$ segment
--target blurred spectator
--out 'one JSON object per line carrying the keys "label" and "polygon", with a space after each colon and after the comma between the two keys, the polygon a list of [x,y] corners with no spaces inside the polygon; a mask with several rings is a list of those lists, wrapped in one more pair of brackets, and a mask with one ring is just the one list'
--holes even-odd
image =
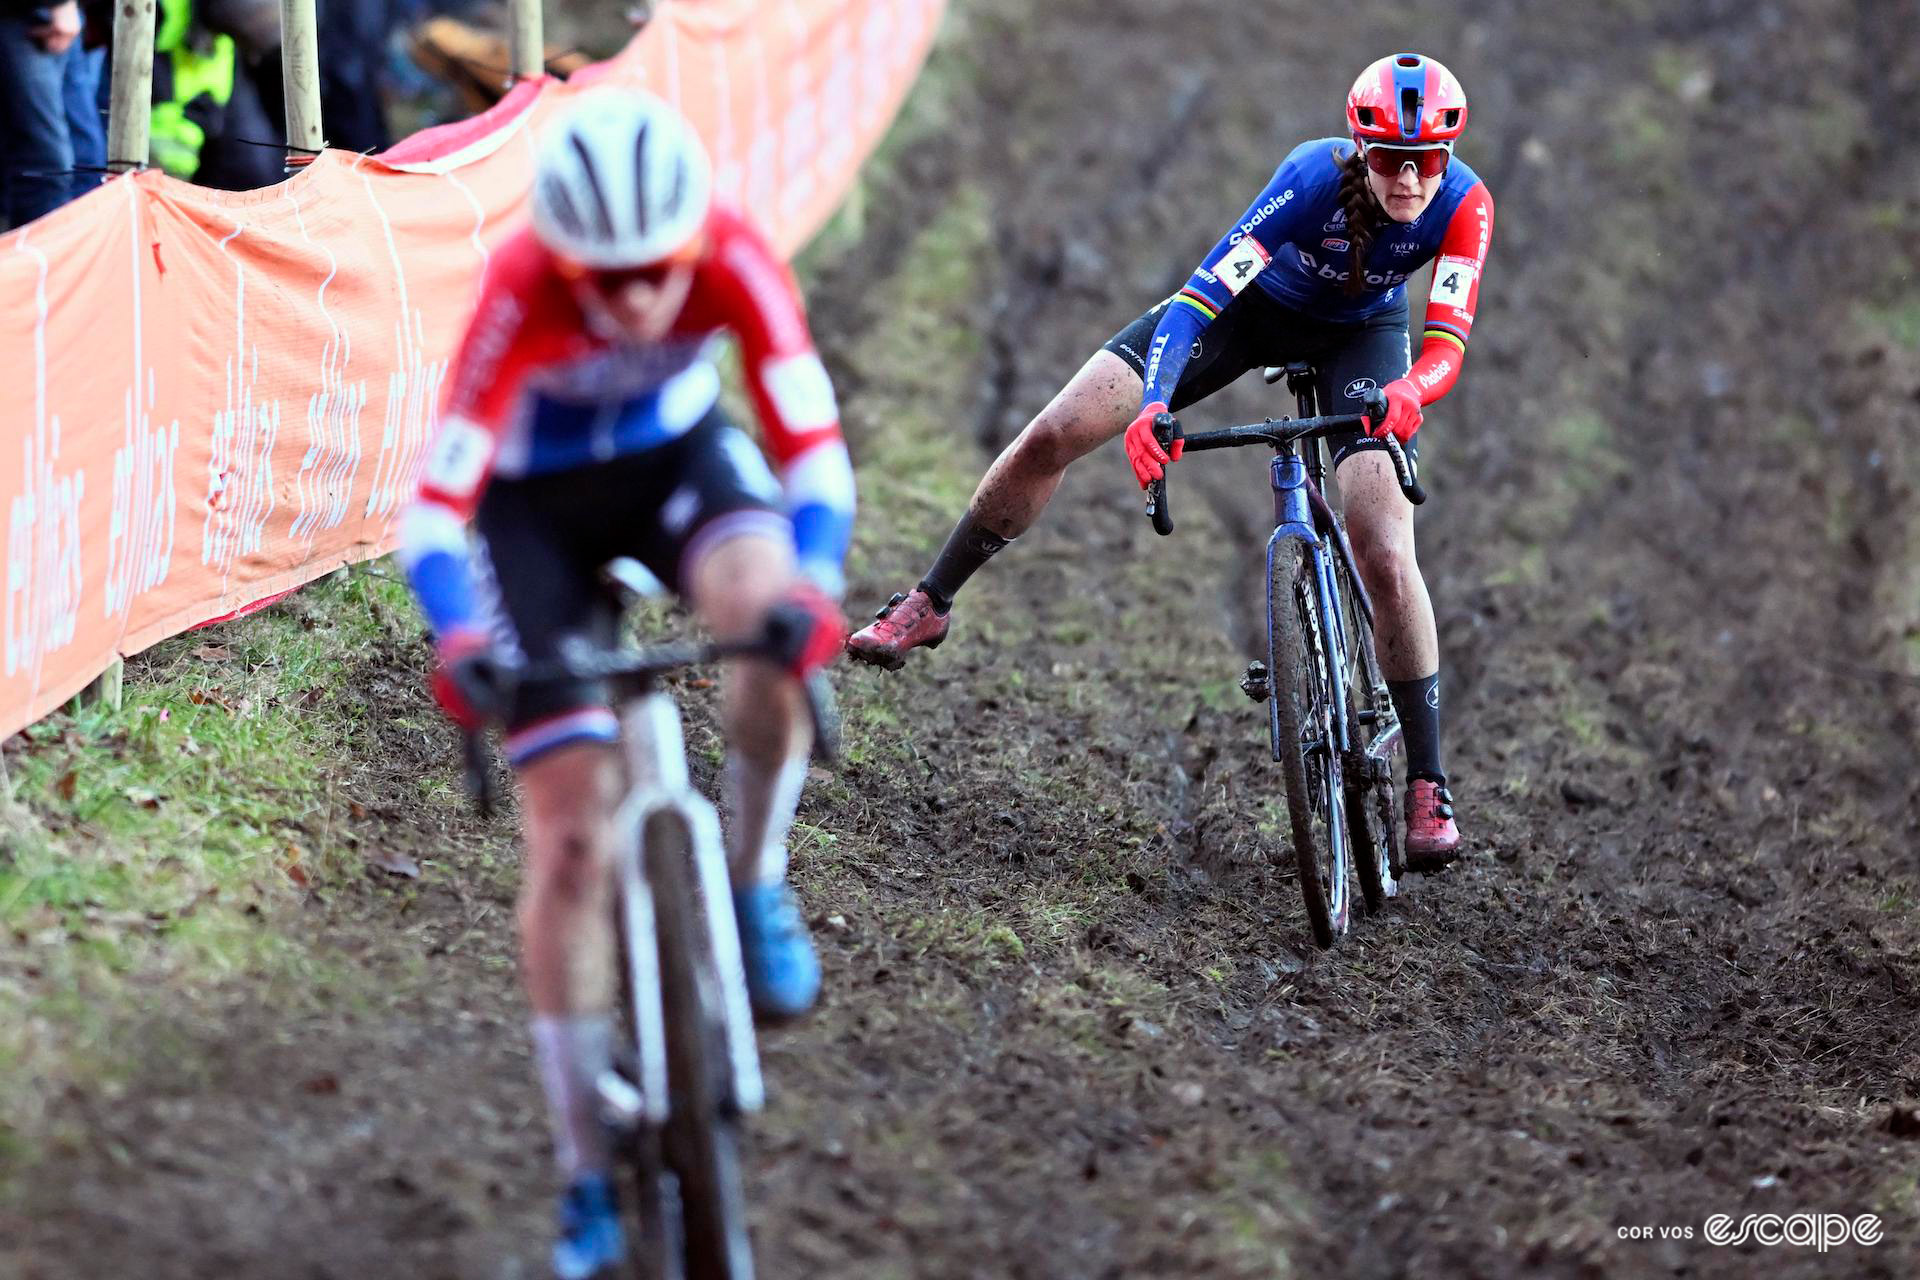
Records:
{"label": "blurred spectator", "polygon": [[279,0],[162,0],[158,1],[150,143],[151,160],[175,176],[220,189],[245,190],[274,184],[284,177],[284,127],[277,127],[262,99],[255,68],[270,63],[278,74]]}
{"label": "blurred spectator", "polygon": [[83,24],[76,0],[53,4],[0,0],[0,220],[15,228],[59,206],[74,194],[74,146],[67,113],[67,78],[79,52],[77,47]]}
{"label": "blurred spectator", "polygon": [[382,83],[389,32],[396,18],[394,0],[316,0],[321,82],[321,113],[327,145],[349,151],[382,150],[392,142],[386,118]]}

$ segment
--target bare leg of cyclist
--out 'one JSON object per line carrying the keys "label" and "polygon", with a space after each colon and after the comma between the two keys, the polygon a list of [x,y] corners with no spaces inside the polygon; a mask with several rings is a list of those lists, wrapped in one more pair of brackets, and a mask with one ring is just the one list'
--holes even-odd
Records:
{"label": "bare leg of cyclist", "polygon": [[[728,746],[724,790],[730,821],[726,840],[750,993],[762,1017],[790,1017],[805,1011],[816,998],[819,982],[818,962],[786,880],[787,842],[806,772],[813,732],[799,683],[766,661],[746,660],[729,664],[723,714]],[[688,572],[689,592],[697,612],[719,639],[746,638],[757,632],[767,611],[794,585],[795,569],[790,545],[758,534],[745,534],[714,544]]]}
{"label": "bare leg of cyclist", "polygon": [[960,587],[993,555],[1033,526],[1058,487],[1069,464],[1123,432],[1137,410],[1143,381],[1120,357],[1100,349],[1087,362],[988,468],[967,508],[919,585],[849,640],[848,652],[855,658],[891,668],[903,665],[905,652],[917,646],[935,646],[943,640],[948,626],[946,616]]}
{"label": "bare leg of cyclist", "polygon": [[1442,865],[1453,857],[1460,841],[1441,758],[1437,631],[1431,601],[1415,556],[1413,509],[1400,492],[1388,455],[1379,449],[1350,454],[1337,473],[1349,534],[1360,575],[1374,605],[1374,636],[1382,671],[1403,730],[1407,761],[1407,853],[1416,869]]}
{"label": "bare leg of cyclist", "polygon": [[520,770],[528,860],[518,907],[523,979],[532,1010],[536,1056],[553,1123],[557,1159],[568,1181],[607,1170],[610,1157],[597,1103],[597,1079],[611,1062],[614,947],[609,906],[613,834],[612,817],[619,787],[617,754],[605,744],[584,742],[561,746],[532,760]]}

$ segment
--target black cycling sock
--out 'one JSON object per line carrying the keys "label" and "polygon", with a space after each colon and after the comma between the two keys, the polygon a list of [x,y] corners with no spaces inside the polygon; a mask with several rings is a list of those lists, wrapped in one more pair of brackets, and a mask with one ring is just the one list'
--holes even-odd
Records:
{"label": "black cycling sock", "polygon": [[961,518],[919,586],[926,591],[939,615],[947,613],[958,590],[986,561],[1009,544],[1012,539],[999,536],[977,523],[970,509]]}
{"label": "black cycling sock", "polygon": [[1447,778],[1441,767],[1439,677],[1437,673],[1421,679],[1388,682],[1388,690],[1403,729],[1409,781],[1423,778],[1444,786]]}

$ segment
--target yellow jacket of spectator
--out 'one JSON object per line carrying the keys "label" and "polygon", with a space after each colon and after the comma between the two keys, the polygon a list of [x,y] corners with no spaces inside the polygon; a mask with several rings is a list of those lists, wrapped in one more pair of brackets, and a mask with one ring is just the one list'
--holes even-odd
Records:
{"label": "yellow jacket of spectator", "polygon": [[194,22],[192,0],[159,0],[155,45],[154,91],[150,130],[150,161],[177,178],[192,179],[198,170],[207,135],[232,97],[237,69],[236,41]]}

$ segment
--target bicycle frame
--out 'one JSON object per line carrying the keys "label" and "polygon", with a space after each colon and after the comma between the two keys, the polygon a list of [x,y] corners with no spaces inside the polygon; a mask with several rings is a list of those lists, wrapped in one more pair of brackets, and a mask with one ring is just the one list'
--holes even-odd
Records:
{"label": "bicycle frame", "polygon": [[617,858],[616,877],[628,944],[627,956],[636,1020],[639,1084],[638,1117],[650,1126],[663,1126],[671,1112],[666,1044],[653,895],[647,865],[646,830],[661,817],[684,824],[719,984],[726,1058],[731,1068],[729,1097],[741,1112],[759,1111],[764,1102],[764,1087],[747,999],[743,961],[717,813],[710,801],[692,785],[686,762],[683,729],[678,707],[668,695],[655,691],[628,700],[621,708],[622,738],[628,769],[628,789],[617,812],[617,829],[627,838]]}

